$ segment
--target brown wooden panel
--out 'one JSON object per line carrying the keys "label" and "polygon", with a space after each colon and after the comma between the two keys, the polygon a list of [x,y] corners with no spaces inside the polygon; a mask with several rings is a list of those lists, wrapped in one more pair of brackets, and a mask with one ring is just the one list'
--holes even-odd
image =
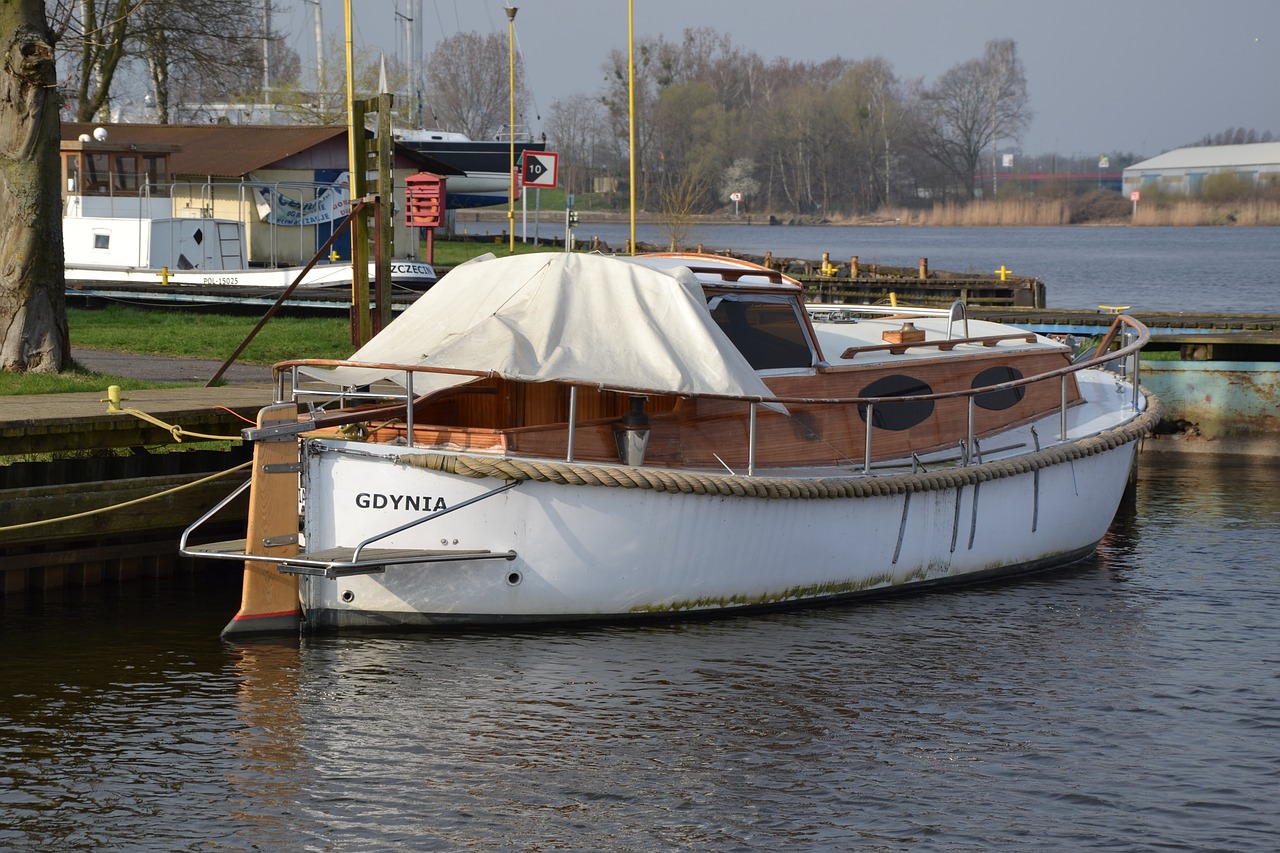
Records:
{"label": "brown wooden panel", "polygon": [[[569,386],[487,380],[481,384],[487,393],[468,392],[439,398],[420,414],[456,419],[459,426],[419,421],[418,445],[447,443],[464,448],[499,448],[494,431],[502,432],[512,452],[564,459],[568,443]],[[652,427],[647,464],[720,468],[724,463],[738,470],[748,464],[749,406],[746,402],[661,396],[645,400]],[[1068,366],[1064,354],[1044,351],[993,351],[988,354],[904,361],[852,369],[837,368],[806,376],[768,377],[767,384],[783,398],[850,398],[860,396],[875,380],[902,373],[927,383],[935,394],[967,390],[980,371],[1006,364],[1029,376]],[[867,433],[857,405],[792,403],[786,415],[761,407],[757,413],[757,467],[861,463]],[[967,435],[969,414],[966,398],[937,400],[930,418],[906,430],[877,429],[873,435],[873,459],[885,459],[957,446]],[[629,395],[580,387],[576,412],[575,458],[584,461],[617,462],[612,427],[628,409]],[[1024,399],[1001,411],[974,408],[975,433],[980,440],[1013,424],[1027,423],[1057,410],[1060,403],[1060,382],[1052,380],[1025,387]],[[1067,377],[1069,403],[1081,399],[1074,377]]]}

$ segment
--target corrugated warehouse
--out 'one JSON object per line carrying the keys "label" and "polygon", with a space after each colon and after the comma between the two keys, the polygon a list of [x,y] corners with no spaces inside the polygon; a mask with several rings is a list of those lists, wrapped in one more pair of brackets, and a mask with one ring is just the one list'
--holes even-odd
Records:
{"label": "corrugated warehouse", "polygon": [[1216,174],[1231,174],[1255,184],[1267,181],[1280,181],[1280,141],[1250,144],[1190,147],[1176,149],[1130,166],[1123,171],[1123,189],[1126,193],[1156,187],[1166,192],[1196,195],[1200,193],[1205,177]]}

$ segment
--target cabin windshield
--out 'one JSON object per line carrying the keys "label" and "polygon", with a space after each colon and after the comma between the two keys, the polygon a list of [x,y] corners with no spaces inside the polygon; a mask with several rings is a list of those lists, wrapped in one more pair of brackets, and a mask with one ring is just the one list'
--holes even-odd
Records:
{"label": "cabin windshield", "polygon": [[805,325],[794,300],[786,296],[763,294],[720,294],[709,298],[708,307],[715,322],[755,370],[805,369],[814,366],[815,355],[807,334]]}

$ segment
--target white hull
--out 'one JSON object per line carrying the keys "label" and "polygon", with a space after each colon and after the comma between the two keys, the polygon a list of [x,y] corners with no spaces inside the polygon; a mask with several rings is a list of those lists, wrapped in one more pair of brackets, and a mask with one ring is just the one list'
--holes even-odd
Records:
{"label": "white hull", "polygon": [[[663,492],[649,488],[572,485],[531,481],[376,543],[381,548],[513,551],[514,559],[388,565],[383,573],[335,578],[303,577],[301,595],[308,626],[319,628],[565,621],[672,615],[803,604],[924,585],[965,582],[1064,564],[1090,554],[1110,524],[1126,485],[1136,447],[1134,440],[1011,476],[1003,475],[1004,462],[947,471],[921,491],[928,475],[881,475],[867,479],[878,493],[863,497],[785,499]],[[472,478],[400,464],[406,449],[318,440],[308,442],[302,483],[309,500],[305,528],[308,552],[355,545],[386,530],[494,489],[502,480]]]}
{"label": "white hull", "polygon": [[[164,284],[182,287],[224,287],[282,291],[296,280],[303,267],[256,268],[223,270],[167,270],[133,268],[129,269],[68,264],[64,270],[67,284],[157,285]],[[436,274],[431,264],[419,261],[397,260],[392,263],[392,286],[418,290],[426,289],[436,282]],[[299,284],[299,288],[350,288],[352,279],[350,263],[344,264],[323,264],[313,267]],[[370,281],[375,274],[374,266],[370,264]]]}

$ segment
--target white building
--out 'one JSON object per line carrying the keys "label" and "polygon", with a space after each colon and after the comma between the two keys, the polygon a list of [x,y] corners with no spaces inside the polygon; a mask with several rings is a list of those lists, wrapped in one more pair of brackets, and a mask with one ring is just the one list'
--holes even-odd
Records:
{"label": "white building", "polygon": [[1172,193],[1199,194],[1203,180],[1208,175],[1226,173],[1248,180],[1256,185],[1266,181],[1280,181],[1280,142],[1179,148],[1132,165],[1123,170],[1123,191],[1127,193],[1153,188]]}

